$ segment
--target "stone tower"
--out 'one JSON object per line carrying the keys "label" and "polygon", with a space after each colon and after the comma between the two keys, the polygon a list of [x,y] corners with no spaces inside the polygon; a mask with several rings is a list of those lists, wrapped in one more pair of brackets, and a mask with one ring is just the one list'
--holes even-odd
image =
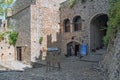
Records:
{"label": "stone tower", "polygon": [[[59,23],[60,23],[59,12],[60,3],[66,0],[16,0],[16,1],[13,7],[13,15],[9,17],[8,18],[8,22],[11,24],[13,24],[14,28],[18,33],[19,31],[19,35],[15,48],[16,52],[14,53],[16,54],[15,59],[17,59],[21,58],[22,62],[29,63],[32,61],[36,61],[36,59],[40,54],[40,49],[44,51],[48,48],[46,47],[56,47],[58,46],[57,41],[57,36],[59,33],[59,28],[60,30]],[[43,40],[40,45],[39,43],[39,40],[42,36]],[[45,56],[45,52],[43,52],[43,59]],[[19,49],[21,50],[23,51],[19,51]],[[17,53],[20,52],[22,53]]]}

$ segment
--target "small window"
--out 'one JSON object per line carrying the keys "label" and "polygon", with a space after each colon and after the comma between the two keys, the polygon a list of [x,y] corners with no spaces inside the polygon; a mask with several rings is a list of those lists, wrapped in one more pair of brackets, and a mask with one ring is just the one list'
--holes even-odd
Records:
{"label": "small window", "polygon": [[64,22],[64,31],[66,32],[70,32],[70,20],[69,19],[65,19]]}
{"label": "small window", "polygon": [[76,16],[73,20],[73,27],[74,31],[80,31],[82,29],[82,25],[81,18],[80,16]]}

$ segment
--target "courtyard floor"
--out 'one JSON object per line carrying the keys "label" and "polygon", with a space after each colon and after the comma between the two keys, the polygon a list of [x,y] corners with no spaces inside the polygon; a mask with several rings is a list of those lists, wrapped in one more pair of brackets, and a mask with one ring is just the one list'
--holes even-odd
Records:
{"label": "courtyard floor", "polygon": [[92,53],[87,56],[82,58],[83,59],[79,59],[79,58],[74,56],[65,58],[63,59],[61,64],[62,68],[59,72],[59,70],[57,70],[57,68],[46,73],[46,67],[44,66],[40,66],[35,68],[29,69],[24,70],[26,71],[0,71],[0,80],[106,80],[105,77],[105,75],[100,68],[99,64],[98,66],[100,60],[102,60],[102,56],[104,55],[101,55],[105,53],[104,50],[100,50],[95,53]]}

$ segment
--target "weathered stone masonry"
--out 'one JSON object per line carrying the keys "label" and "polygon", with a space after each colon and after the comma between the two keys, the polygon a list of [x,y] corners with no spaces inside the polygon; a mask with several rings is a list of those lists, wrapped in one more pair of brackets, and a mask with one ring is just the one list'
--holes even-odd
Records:
{"label": "weathered stone masonry", "polygon": [[[19,36],[16,44],[16,48],[19,47],[17,48],[21,47],[22,49],[22,62],[29,63],[32,61],[36,61],[36,58],[38,58],[40,54],[40,48],[41,50],[45,49],[44,50],[48,47],[56,47],[58,46],[57,41],[57,35],[59,32],[59,25],[60,21],[59,14],[59,6],[60,2],[65,1],[63,0],[56,1],[54,0],[17,0],[14,5],[13,7],[14,9],[13,16],[9,17],[9,22],[16,25],[12,25],[16,28],[14,29],[19,32]],[[43,38],[42,44],[39,44],[39,39],[40,37],[44,37]],[[43,52],[43,60],[45,57],[45,53],[47,52]],[[16,56],[17,59],[17,50],[15,54]],[[49,39],[50,38],[52,39]]]}
{"label": "weathered stone masonry", "polygon": [[[36,3],[36,5],[32,5],[31,8],[31,34],[35,33],[33,34],[35,35],[31,35],[31,37],[32,39],[30,40],[36,39],[36,43],[33,42],[35,41],[31,41],[32,43],[32,47],[34,48],[30,49],[33,51],[31,56],[33,60],[35,56],[38,55],[39,55],[39,50],[47,49],[47,47],[56,47],[58,46],[57,33],[59,33],[59,24],[57,23],[61,22],[58,20],[60,20],[59,15],[59,6],[60,2],[61,2],[65,0],[54,1],[56,0],[37,0]],[[43,37],[43,41],[41,45],[39,45],[39,38],[42,37]],[[46,54],[46,52],[43,52],[43,59],[45,58]],[[34,27],[32,26],[33,24],[34,26]],[[37,53],[34,52],[38,51],[37,52]],[[34,45],[36,46],[33,46]],[[33,54],[34,53],[36,54]]]}
{"label": "weathered stone masonry", "polygon": [[[76,5],[75,3],[74,7],[70,8],[69,5],[69,1],[64,2],[61,4],[60,11],[61,31],[61,36],[62,40],[61,41],[61,46],[62,50],[66,55],[67,51],[67,47],[66,45],[71,42],[77,42],[81,44],[82,39],[84,42],[84,43],[88,44],[88,48],[90,52],[91,50],[94,46],[95,45],[93,45],[95,41],[97,41],[97,37],[96,35],[96,40],[93,38],[93,34],[95,34],[99,32],[97,31],[98,32],[94,31],[96,30],[92,31],[93,29],[92,30],[93,25],[91,23],[93,19],[98,17],[102,15],[107,15],[108,11],[108,0],[86,0],[85,2],[81,2],[81,0],[77,0]],[[73,31],[73,20],[76,16],[80,16],[81,17],[82,25],[82,30],[80,31]],[[69,32],[64,32],[64,25],[63,23],[65,19],[69,19],[70,21],[71,31]],[[73,40],[70,38],[74,37],[75,35],[75,39]],[[97,26],[99,25],[94,25]],[[99,42],[97,42],[98,43],[99,45]]]}
{"label": "weathered stone masonry", "polygon": [[[81,3],[81,0],[77,0],[77,2],[72,9],[69,6],[69,2],[67,1],[61,4],[61,8],[59,4],[66,0],[61,0],[57,1],[53,0],[17,0],[13,7],[14,9],[13,16],[9,17],[10,21],[10,23],[14,24],[15,30],[19,32],[19,35],[18,40],[16,44],[16,48],[19,47],[17,48],[21,47],[22,49],[22,61],[26,63],[30,63],[32,61],[36,61],[36,58],[38,58],[40,54],[40,50],[42,50],[43,51],[43,59],[45,58],[46,52],[44,52],[45,51],[47,47],[57,47],[61,48],[62,53],[67,53],[67,47],[66,45],[71,42],[76,42],[76,44],[81,44],[82,39],[88,46],[89,50],[94,47],[95,40],[99,42],[98,38],[99,34],[98,34],[97,35],[95,39],[94,38],[92,34],[94,33],[98,33],[99,30],[94,27],[99,26],[93,23],[98,19],[101,20],[97,17],[99,17],[102,15],[106,15],[108,11],[108,4],[107,0],[96,0],[90,1],[92,0],[87,0],[83,3]],[[81,18],[82,26],[82,30],[80,31],[73,31],[73,20],[76,16],[80,16]],[[69,19],[71,28],[70,29],[71,31],[66,33],[64,30],[63,26],[64,26],[63,22],[65,19]],[[39,39],[40,37],[44,37],[43,38],[42,44],[39,44]],[[15,56],[17,59],[17,51],[16,49]],[[97,42],[96,45],[96,47],[101,43]],[[60,8],[60,13],[59,10],[59,6]],[[74,39],[71,38],[74,37]]]}
{"label": "weathered stone masonry", "polygon": [[[21,60],[26,63],[30,63],[30,61],[31,57],[30,59],[31,53],[30,55],[31,51],[30,48],[31,50],[31,42],[30,37],[31,39],[30,28],[31,25],[30,24],[31,19],[30,21],[31,16],[30,18],[31,15],[30,10],[31,9],[30,6],[31,2],[30,4],[30,0],[29,1],[25,0],[23,4],[22,0],[17,0],[14,6],[14,11],[12,17],[10,17],[10,20],[9,20],[11,24],[15,24],[12,26],[14,26],[14,30],[15,30],[19,33],[18,37],[19,35],[15,48],[16,52],[15,50],[15,57],[17,61],[17,57],[20,57],[21,55]],[[18,56],[17,48],[19,48],[19,46],[22,50],[22,51],[20,55]],[[29,5],[26,5],[27,4]]]}

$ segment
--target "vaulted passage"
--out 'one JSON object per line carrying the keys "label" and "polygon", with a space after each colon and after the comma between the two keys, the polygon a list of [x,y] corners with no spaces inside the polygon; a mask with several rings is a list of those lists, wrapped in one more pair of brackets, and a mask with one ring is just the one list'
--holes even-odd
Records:
{"label": "vaulted passage", "polygon": [[96,16],[92,19],[90,26],[90,49],[91,51],[95,51],[100,49],[104,47],[103,37],[106,35],[106,30],[107,26],[108,16],[105,14],[100,14]]}

